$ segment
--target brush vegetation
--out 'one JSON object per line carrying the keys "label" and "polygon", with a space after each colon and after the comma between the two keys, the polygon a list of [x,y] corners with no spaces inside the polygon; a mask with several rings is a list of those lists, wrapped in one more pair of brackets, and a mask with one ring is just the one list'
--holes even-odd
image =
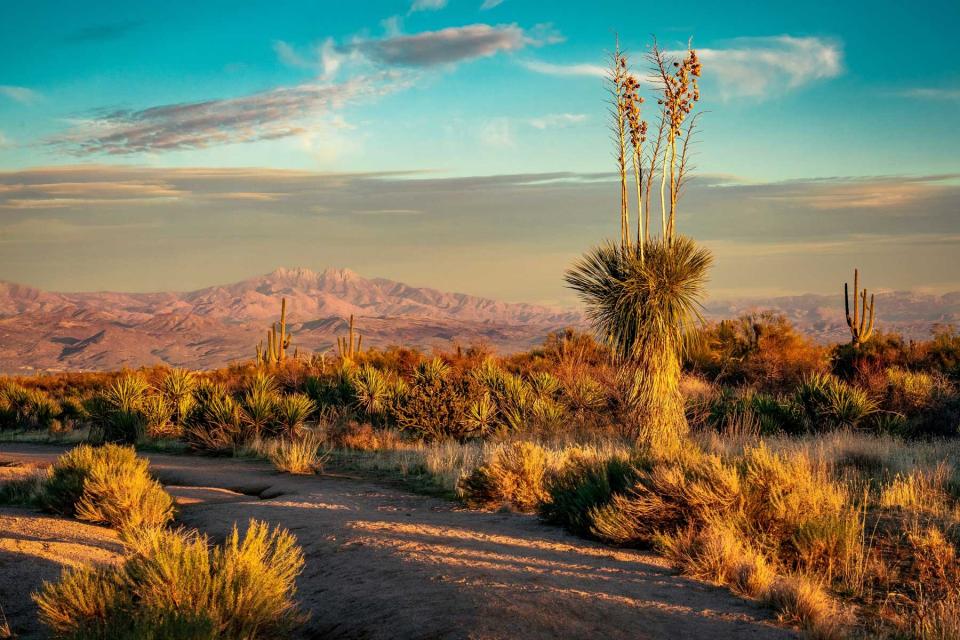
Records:
{"label": "brush vegetation", "polygon": [[144,529],[129,537],[130,553],[122,565],[65,570],[58,582],[46,582],[35,596],[41,619],[55,637],[75,639],[113,638],[134,640],[144,638],[190,640],[223,639],[250,640],[268,637],[287,637],[293,627],[304,620],[293,599],[296,578],[303,566],[303,555],[292,534],[281,528],[270,529],[266,523],[251,520],[242,536],[236,526],[222,545],[212,546],[206,536],[159,528]]}

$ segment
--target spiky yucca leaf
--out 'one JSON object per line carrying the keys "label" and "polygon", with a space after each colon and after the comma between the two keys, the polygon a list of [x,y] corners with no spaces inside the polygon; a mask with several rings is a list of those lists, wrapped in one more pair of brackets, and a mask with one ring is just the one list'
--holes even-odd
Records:
{"label": "spiky yucca leaf", "polygon": [[582,257],[565,275],[566,283],[578,293],[586,305],[588,317],[596,332],[607,341],[618,355],[625,359],[635,359],[653,340],[680,348],[696,322],[700,320],[700,300],[704,293],[707,272],[713,260],[709,251],[699,246],[690,238],[679,236],[669,243],[659,239],[646,242],[643,259],[635,247],[626,249],[611,242],[596,247]]}

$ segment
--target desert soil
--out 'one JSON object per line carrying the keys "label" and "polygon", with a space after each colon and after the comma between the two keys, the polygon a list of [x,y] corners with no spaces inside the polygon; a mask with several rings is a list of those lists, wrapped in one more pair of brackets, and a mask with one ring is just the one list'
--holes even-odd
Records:
{"label": "desert soil", "polygon": [[[768,611],[725,590],[675,575],[661,558],[643,552],[613,549],[579,539],[520,513],[467,511],[448,501],[412,494],[369,480],[338,476],[298,477],[280,474],[259,462],[146,453],[157,476],[178,499],[178,521],[222,539],[234,524],[256,518],[283,525],[296,535],[305,552],[306,566],[298,581],[298,598],[311,617],[299,637],[367,639],[504,638],[710,638],[794,638],[796,633],[773,625]],[[116,561],[121,548],[113,531],[24,509],[0,507],[0,603],[21,638],[43,637],[29,595],[45,579],[55,578],[62,564]],[[48,465],[62,449],[35,445],[0,444],[0,465]]]}

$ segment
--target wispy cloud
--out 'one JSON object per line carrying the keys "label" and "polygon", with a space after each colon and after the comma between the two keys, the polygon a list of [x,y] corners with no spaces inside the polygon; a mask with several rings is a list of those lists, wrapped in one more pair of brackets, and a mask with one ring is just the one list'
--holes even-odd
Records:
{"label": "wispy cloud", "polygon": [[143,23],[139,21],[124,21],[93,25],[70,32],[63,37],[63,41],[69,43],[77,43],[98,42],[120,38],[130,32],[141,26]]}
{"label": "wispy cloud", "polygon": [[345,52],[358,52],[368,59],[380,64],[419,67],[427,67],[492,56],[499,52],[520,50],[527,46],[539,46],[557,41],[558,35],[547,25],[538,25],[528,32],[516,24],[494,26],[487,24],[479,23],[460,27],[454,27],[408,35],[403,34],[380,39],[363,40],[344,45],[340,49]]}
{"label": "wispy cloud", "polygon": [[521,65],[532,71],[543,74],[561,76],[582,76],[604,78],[607,74],[606,68],[597,64],[585,63],[557,64],[534,60],[521,61]]}
{"label": "wispy cloud", "polygon": [[[817,80],[836,77],[843,72],[843,54],[840,45],[835,41],[814,37],[797,37],[784,35],[771,37],[738,38],[718,47],[696,48],[703,62],[705,78],[716,78],[721,97],[748,97],[761,98],[801,87]],[[552,63],[539,60],[527,60],[520,63],[526,68],[537,73],[560,76],[607,77],[607,68],[593,63]],[[670,50],[669,56],[679,57],[686,52]]]}
{"label": "wispy cloud", "polygon": [[547,114],[542,116],[531,118],[527,120],[528,124],[533,127],[541,130],[557,128],[566,128],[586,121],[588,117],[586,114],[560,113],[558,114]]}
{"label": "wispy cloud", "polygon": [[90,118],[76,122],[74,127],[66,133],[52,137],[46,142],[76,155],[105,154],[125,154],[202,148],[217,145],[279,139],[305,133],[308,121],[328,113],[348,103],[385,94],[407,86],[409,79],[401,72],[385,71],[372,76],[357,77],[343,83],[312,83],[260,92],[241,97],[164,105],[141,110],[118,110],[96,114]]}
{"label": "wispy cloud", "polygon": [[730,41],[721,47],[696,49],[704,65],[704,78],[717,78],[722,97],[750,97],[761,98],[798,88],[818,80],[838,77],[843,71],[843,53],[839,42],[817,37],[795,37],[788,35],[770,37],[756,37],[740,38]]}
{"label": "wispy cloud", "polygon": [[484,0],[480,7],[480,10],[488,10],[496,7],[503,3],[504,0]]}
{"label": "wispy cloud", "polygon": [[896,93],[902,97],[930,100],[953,101],[960,101],[960,88],[927,88],[920,87],[916,88],[908,88]]}
{"label": "wispy cloud", "polygon": [[410,12],[429,11],[434,11],[442,9],[447,6],[447,0],[414,0],[410,8]]}
{"label": "wispy cloud", "polygon": [[23,104],[30,104],[36,102],[40,97],[40,93],[25,87],[9,85],[0,85],[0,95]]}

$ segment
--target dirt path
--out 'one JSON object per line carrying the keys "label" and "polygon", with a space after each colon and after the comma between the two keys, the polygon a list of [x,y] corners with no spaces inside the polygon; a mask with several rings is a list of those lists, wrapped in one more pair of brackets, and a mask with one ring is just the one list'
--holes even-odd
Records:
{"label": "dirt path", "polygon": [[[180,520],[220,538],[234,523],[256,518],[284,525],[298,537],[308,560],[298,583],[298,597],[311,616],[302,638],[592,638],[792,638],[795,633],[770,625],[768,612],[719,588],[673,575],[660,558],[639,552],[615,550],[587,542],[521,514],[466,511],[449,502],[411,494],[353,478],[284,476],[257,462],[150,454],[152,469],[181,503]],[[33,445],[0,444],[0,459],[36,464],[52,461],[59,450]],[[7,580],[8,562],[0,562],[0,585]],[[37,554],[25,549],[21,562],[33,562]],[[0,528],[0,536],[21,535]]]}

